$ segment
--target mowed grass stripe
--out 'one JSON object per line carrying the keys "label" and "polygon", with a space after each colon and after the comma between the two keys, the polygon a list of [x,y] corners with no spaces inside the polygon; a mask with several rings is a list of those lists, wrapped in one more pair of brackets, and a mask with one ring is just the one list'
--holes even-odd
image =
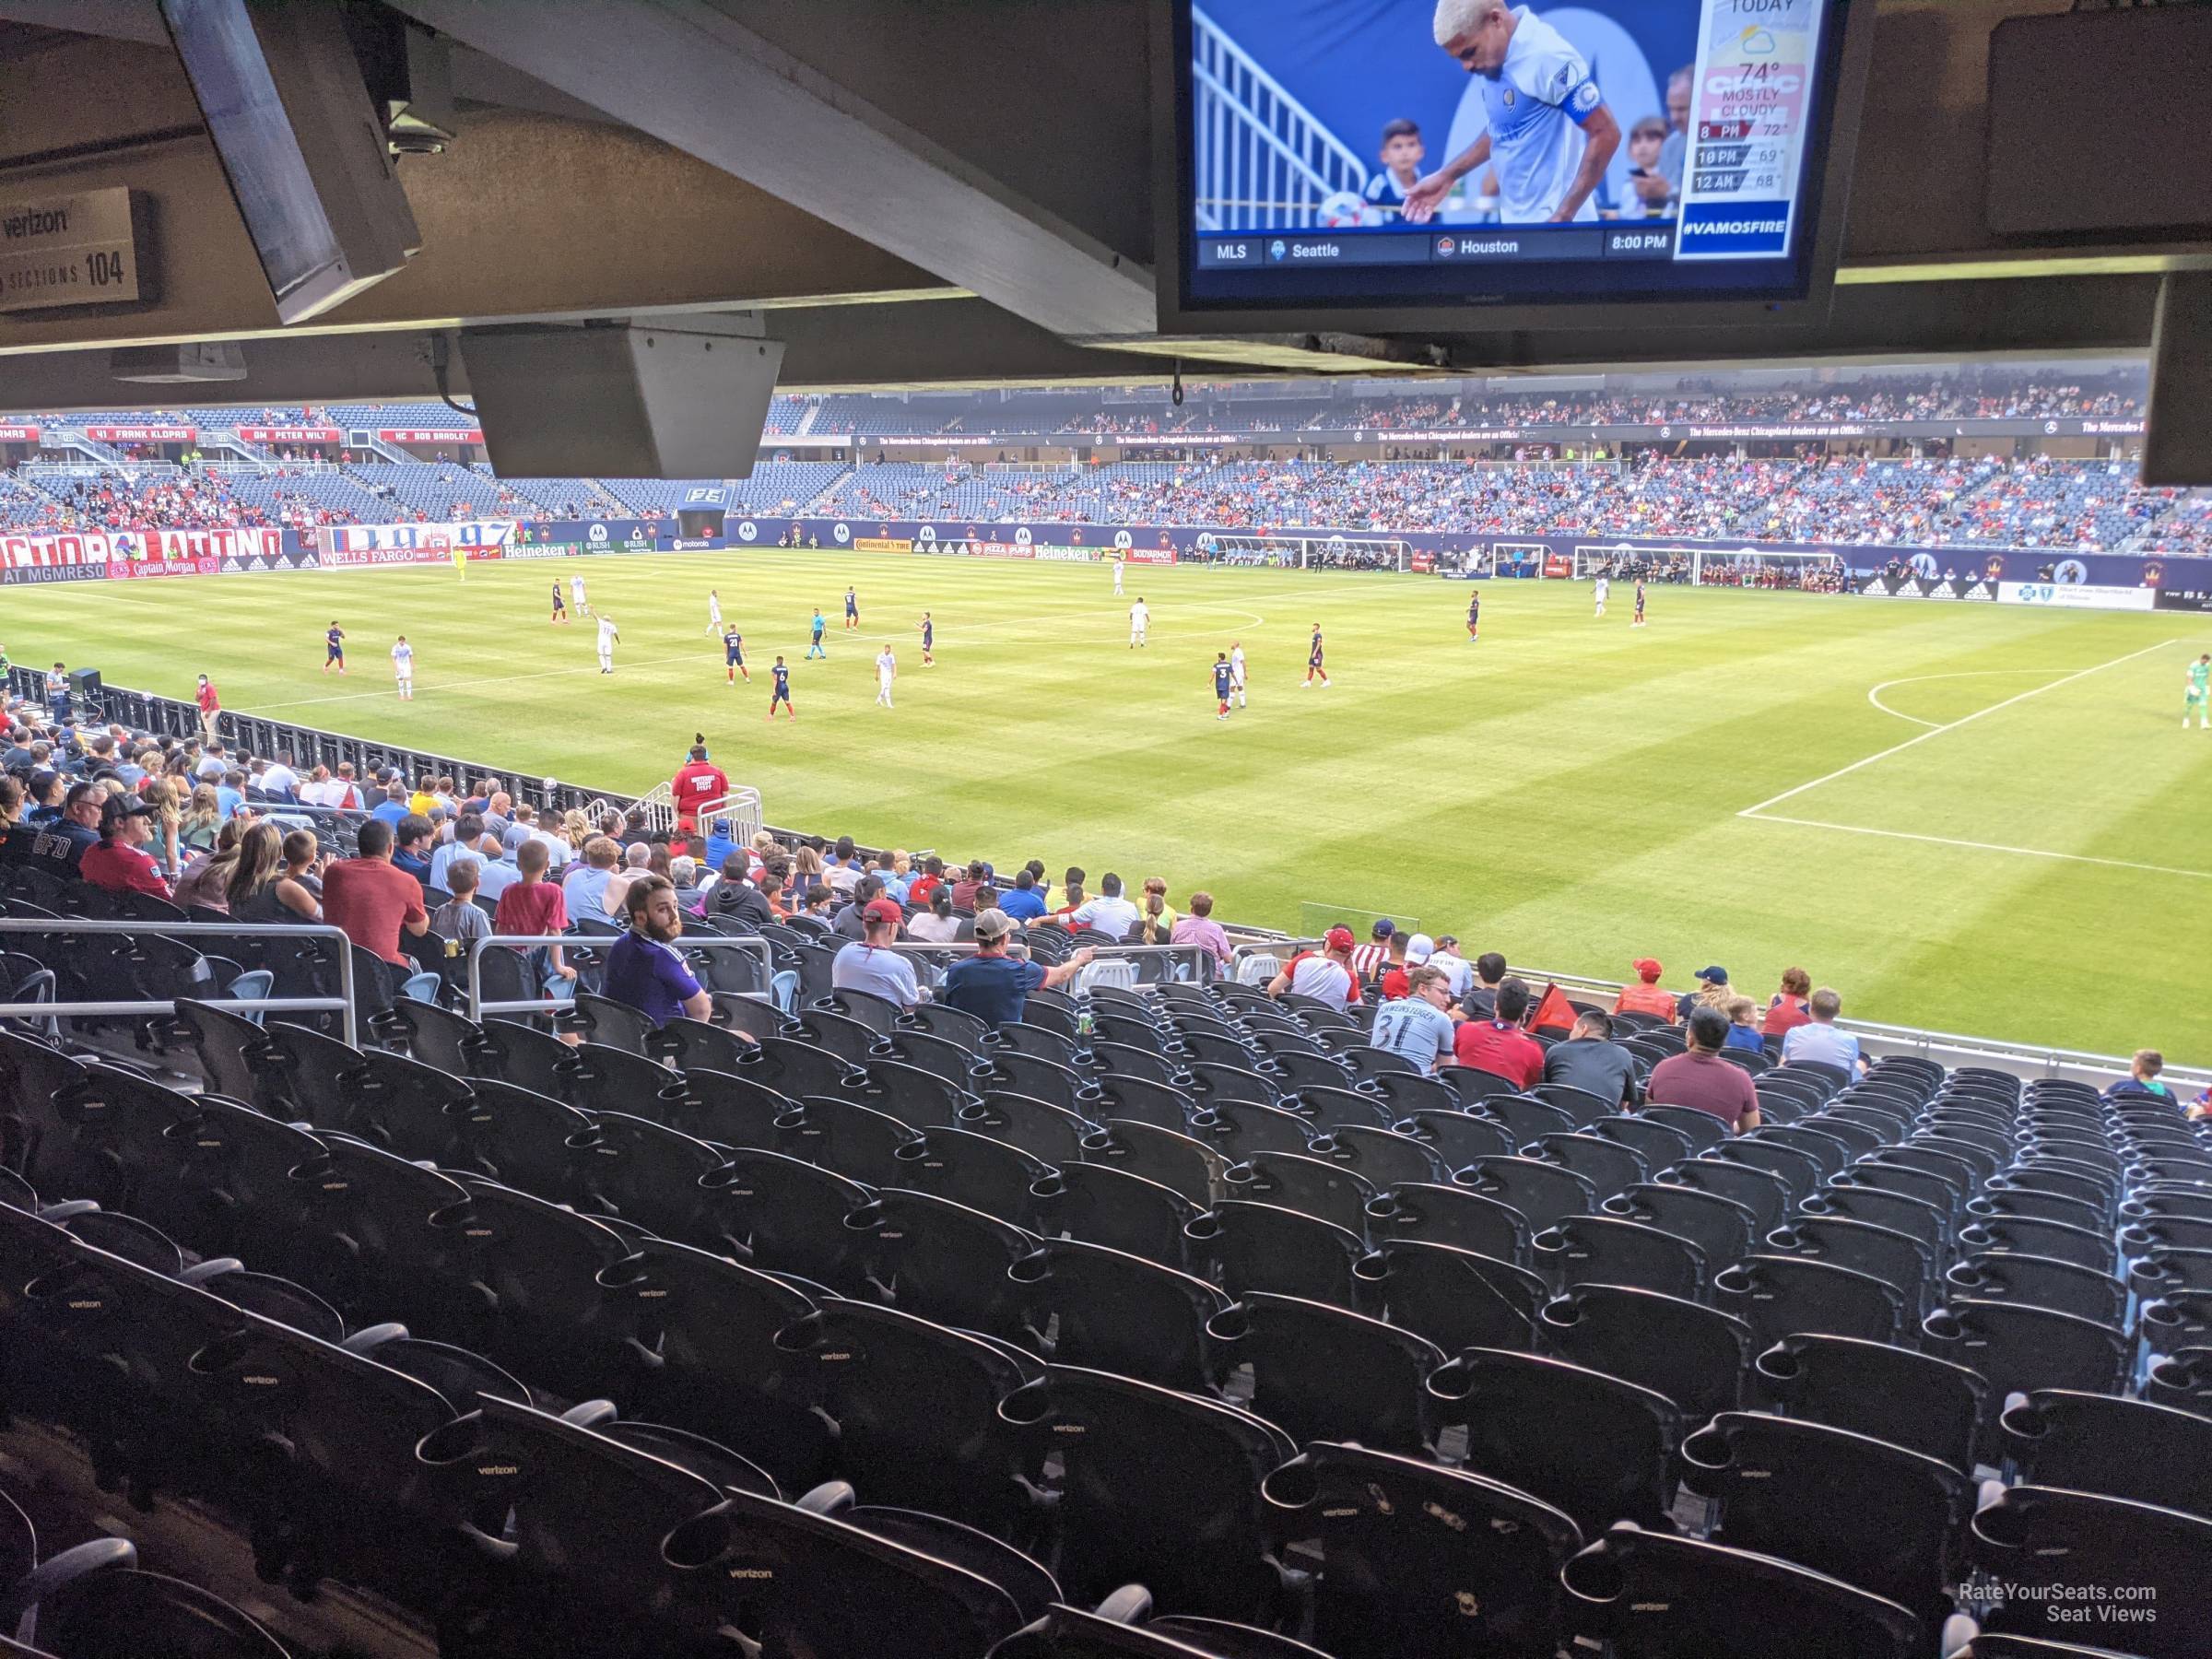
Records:
{"label": "mowed grass stripe", "polygon": [[[1653,588],[1648,629],[1630,629],[1628,585],[1596,620],[1586,583],[1486,583],[1482,643],[1465,639],[1465,586],[1391,576],[1130,566],[1120,600],[1101,568],[751,548],[724,554],[475,566],[465,584],[443,568],[15,589],[4,636],[18,662],[96,665],[116,683],[184,697],[204,667],[232,707],[481,759],[503,771],[635,791],[665,779],[697,729],[782,825],[971,854],[1167,877],[1177,903],[1203,885],[1228,916],[1296,927],[1300,901],[1388,907],[1523,961],[1618,977],[1648,950],[1680,976],[1712,960],[1762,994],[1783,965],[1801,963],[1866,1017],[2124,1052],[2147,1041],[2182,1058],[2212,1056],[2212,1013],[2183,994],[2180,947],[2212,921],[2207,883],[1744,819],[1741,808],[1891,747],[1922,730],[1866,702],[1875,684],[1925,674],[2090,666],[2188,630],[2174,619]],[[2178,732],[2180,665],[2207,642],[2194,640],[1965,726],[1785,803],[1784,815],[2006,843],[2048,831],[2050,850],[2195,868],[2212,737]],[[624,630],[612,679],[596,675],[591,622],[549,628],[547,589],[578,571]],[[2036,683],[2030,675],[1900,688],[1897,707],[1943,724]],[[1206,665],[1235,639],[1252,659],[1252,708],[1217,723]],[[705,610],[710,585],[745,633],[753,682],[727,690]],[[767,725],[768,664],[787,656],[801,720]],[[395,702],[386,652],[403,629],[418,649],[418,700]],[[893,712],[874,709],[873,656],[888,639],[902,665]],[[351,635],[353,673],[321,676],[321,632],[335,615]],[[1333,688],[1300,690],[1309,624],[1324,624]],[[1127,651],[1126,607],[1141,593],[1154,611],[1149,648]],[[830,662],[804,662],[809,609],[828,618]],[[916,624],[926,608],[938,623],[938,666],[922,669]],[[841,628],[845,585],[858,587],[865,628]]]}

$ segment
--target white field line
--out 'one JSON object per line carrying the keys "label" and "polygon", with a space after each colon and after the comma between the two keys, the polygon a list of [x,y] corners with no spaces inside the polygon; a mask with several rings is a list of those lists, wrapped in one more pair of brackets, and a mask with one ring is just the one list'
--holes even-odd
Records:
{"label": "white field line", "polygon": [[1880,683],[1870,689],[1866,699],[1874,707],[1884,712],[1922,726],[1937,728],[1942,724],[1906,714],[1881,702],[1879,694],[1892,687],[1949,678],[2038,675],[2063,675],[2068,671],[2061,668],[2022,668],[2017,669],[1971,671],[1908,677]]}
{"label": "white field line", "polygon": [[1985,851],[2146,872],[2212,880],[2212,871],[2194,870],[2088,855],[1849,825],[1774,815],[1760,815],[1758,821],[1811,828],[1971,850]]}
{"label": "white field line", "polygon": [[1903,742],[1784,791],[1766,800],[1739,811],[1738,818],[1757,818],[1776,805],[2017,704],[2106,670],[2169,648],[2180,641],[2176,638],[2074,673],[2002,700],[1949,723],[1934,726]]}

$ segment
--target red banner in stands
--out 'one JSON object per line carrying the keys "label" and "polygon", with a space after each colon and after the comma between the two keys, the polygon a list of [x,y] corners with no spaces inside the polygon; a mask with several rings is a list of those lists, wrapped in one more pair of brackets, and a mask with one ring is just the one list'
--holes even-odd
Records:
{"label": "red banner in stands", "polygon": [[379,440],[387,442],[404,444],[427,443],[457,443],[481,446],[484,441],[482,429],[381,429],[375,433]]}
{"label": "red banner in stands", "polygon": [[86,435],[94,441],[103,442],[128,442],[188,443],[196,441],[196,428],[190,426],[89,426],[85,429]]}
{"label": "red banner in stands", "polygon": [[278,527],[225,527],[118,531],[110,535],[109,574],[118,580],[217,573],[220,571],[278,568],[283,565],[283,532]]}
{"label": "red banner in stands", "polygon": [[221,571],[222,560],[209,553],[195,556],[169,558],[115,559],[107,566],[107,573],[112,579],[131,580],[216,574]]}
{"label": "red banner in stands", "polygon": [[94,579],[105,576],[113,539],[104,533],[88,532],[0,534],[0,580],[12,583]]}
{"label": "red banner in stands", "polygon": [[238,435],[246,441],[286,443],[296,442],[335,443],[343,441],[343,433],[339,429],[320,427],[292,427],[242,426],[237,429]]}
{"label": "red banner in stands", "polygon": [[0,442],[39,442],[41,436],[41,429],[35,425],[0,424]]}

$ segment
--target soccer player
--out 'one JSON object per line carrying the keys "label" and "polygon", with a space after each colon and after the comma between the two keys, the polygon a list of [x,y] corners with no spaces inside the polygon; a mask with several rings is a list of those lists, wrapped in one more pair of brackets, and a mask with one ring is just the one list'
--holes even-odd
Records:
{"label": "soccer player", "polygon": [[400,634],[390,653],[394,665],[399,700],[411,700],[413,694],[414,668],[414,653],[405,635]]}
{"label": "soccer player", "polygon": [[1310,645],[1308,672],[1303,685],[1310,688],[1317,675],[1325,689],[1329,684],[1329,677],[1324,665],[1324,639],[1320,624],[1316,622],[1313,626]]}
{"label": "soccer player", "polygon": [[1112,559],[1112,592],[1115,596],[1124,596],[1124,569],[1125,560],[1118,555]]}
{"label": "soccer player", "polygon": [[926,667],[934,665],[934,622],[929,612],[925,611],[920,626],[922,640],[923,665]]}
{"label": "soccer player", "polygon": [[346,674],[344,641],[347,635],[335,618],[326,631],[326,657],[323,672],[327,673],[335,666],[341,676]]}
{"label": "soccer player", "polygon": [[1245,654],[1240,642],[1232,642],[1230,659],[1234,704],[1239,709],[1247,707],[1247,669]]}
{"label": "soccer player", "polygon": [[455,540],[450,547],[450,553],[454,568],[462,580],[465,582],[466,572],[467,552],[465,546]]}
{"label": "soccer player", "polygon": [[818,606],[813,612],[811,620],[812,637],[810,647],[806,655],[808,659],[818,656],[827,659],[827,653],[822,644],[826,623]]}
{"label": "soccer player", "polygon": [[2186,729],[2192,710],[2196,713],[2201,730],[2212,726],[2212,719],[2207,716],[2208,700],[2212,700],[2212,652],[2204,654],[2186,669],[2186,688],[2183,727]]}
{"label": "soccer player", "polygon": [[848,630],[859,628],[859,615],[857,607],[856,592],[850,585],[844,597],[844,626]]}
{"label": "soccer player", "polygon": [[580,573],[571,576],[570,583],[572,606],[577,614],[583,616],[593,615],[587,602],[584,580]]}
{"label": "soccer player", "polygon": [[1228,720],[1230,709],[1230,699],[1233,688],[1233,671],[1226,653],[1218,653],[1216,662],[1212,667],[1213,683],[1218,703],[1217,720]]}
{"label": "soccer player", "polygon": [[1480,591],[1471,593],[1466,622],[1468,635],[1471,642],[1478,641],[1480,604]]}
{"label": "soccer player", "polygon": [[1480,81],[1488,128],[1469,147],[1406,191],[1403,216],[1409,223],[1428,223],[1459,181],[1488,164],[1498,182],[1500,221],[1507,226],[1595,219],[1594,193],[1621,141],[1621,131],[1583,55],[1557,29],[1508,0],[1438,0],[1433,30],[1438,44]]}
{"label": "soccer player", "polygon": [[1143,597],[1139,596],[1130,609],[1130,636],[1129,648],[1135,649],[1146,646],[1149,615],[1148,608]]}
{"label": "soccer player", "polygon": [[613,674],[613,648],[618,637],[618,629],[611,616],[603,614],[598,617],[597,653],[601,674],[607,675]]}
{"label": "soccer player", "polygon": [[711,588],[709,596],[710,624],[708,631],[711,637],[724,632],[724,621],[717,590]]}
{"label": "soccer player", "polygon": [[1646,584],[1641,577],[1637,580],[1634,590],[1632,627],[1640,628],[1646,625],[1645,612],[1646,606]]}
{"label": "soccer player", "polygon": [[551,595],[552,608],[548,623],[566,625],[570,619],[560,581],[556,577],[551,585]]}
{"label": "soccer player", "polygon": [[1609,591],[1609,579],[1603,573],[1595,578],[1594,584],[1594,616],[1601,618],[1606,615],[1606,606]]}
{"label": "soccer player", "polygon": [[789,690],[789,671],[780,653],[776,658],[772,669],[771,702],[767,718],[771,724],[779,703],[795,721],[795,708],[792,705]]}
{"label": "soccer player", "polygon": [[878,684],[878,690],[876,700],[878,705],[888,708],[892,707],[892,688],[896,674],[896,659],[887,641],[876,661]]}
{"label": "soccer player", "polygon": [[725,665],[728,683],[734,687],[740,676],[749,684],[749,672],[744,664],[742,635],[733,625],[724,631]]}

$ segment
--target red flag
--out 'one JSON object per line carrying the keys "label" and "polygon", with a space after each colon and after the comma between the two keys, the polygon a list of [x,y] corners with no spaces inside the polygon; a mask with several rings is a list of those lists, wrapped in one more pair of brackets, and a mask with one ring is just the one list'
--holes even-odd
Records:
{"label": "red flag", "polygon": [[1555,982],[1547,985],[1528,1023],[1532,1029],[1558,1028],[1563,1030],[1571,1030],[1578,1017],[1578,1012]]}

